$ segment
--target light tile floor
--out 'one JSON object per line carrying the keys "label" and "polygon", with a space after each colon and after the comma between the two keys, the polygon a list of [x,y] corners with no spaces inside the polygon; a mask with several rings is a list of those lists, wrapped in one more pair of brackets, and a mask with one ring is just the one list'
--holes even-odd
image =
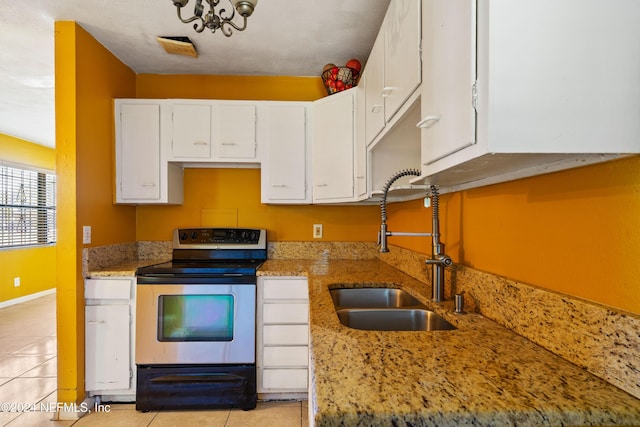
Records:
{"label": "light tile floor", "polygon": [[[56,403],[57,365],[56,352],[55,293],[31,301],[0,309],[0,425],[10,427],[43,427],[47,426],[66,427],[70,426],[79,427],[122,426],[161,427],[177,426],[250,427],[256,426],[263,427],[308,427],[308,410],[307,401],[297,402],[259,402],[257,408],[249,411],[234,410],[138,412],[133,404],[107,404],[108,412],[91,412],[76,421],[51,421],[53,413],[37,410],[30,412],[15,412],[16,407],[23,404],[34,405],[37,409],[49,405],[54,408]],[[7,411],[13,406],[14,412]]]}

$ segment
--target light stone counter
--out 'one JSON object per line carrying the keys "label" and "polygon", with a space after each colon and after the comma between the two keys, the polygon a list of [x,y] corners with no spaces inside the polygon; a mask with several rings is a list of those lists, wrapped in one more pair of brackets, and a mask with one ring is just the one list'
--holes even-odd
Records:
{"label": "light stone counter", "polygon": [[157,260],[132,260],[119,263],[105,267],[96,267],[88,272],[88,277],[92,278],[109,277],[128,277],[135,276],[138,268],[161,263],[168,261],[166,260],[159,259]]}
{"label": "light stone counter", "polygon": [[[318,261],[288,260],[268,260],[257,274],[264,276],[308,276],[310,297],[311,393],[309,400],[311,425],[320,426],[519,426],[640,425],[640,400],[559,357],[532,342],[477,314],[456,315],[452,311],[452,302],[436,304],[429,301],[430,287],[379,260],[325,260]],[[459,328],[453,331],[413,332],[360,331],[340,325],[330,296],[329,287],[380,286],[403,288]]]}

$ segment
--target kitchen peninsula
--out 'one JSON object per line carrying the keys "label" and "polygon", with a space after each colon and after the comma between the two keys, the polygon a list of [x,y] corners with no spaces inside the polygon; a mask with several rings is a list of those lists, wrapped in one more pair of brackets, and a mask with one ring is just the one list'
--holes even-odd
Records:
{"label": "kitchen peninsula", "polygon": [[[310,422],[317,426],[382,426],[401,425],[448,426],[471,425],[481,426],[498,425],[536,426],[541,425],[640,425],[640,401],[632,396],[490,320],[476,314],[455,315],[450,301],[439,304],[429,304],[430,287],[379,260],[268,260],[257,274],[265,276],[309,276],[310,318],[311,383],[309,400]],[[402,287],[458,327],[454,331],[408,332],[366,331],[346,328],[339,321],[328,289],[336,287],[380,286]]]}
{"label": "kitchen peninsula", "polygon": [[[453,303],[449,300],[439,304],[430,303],[430,286],[376,258],[360,259],[332,259],[322,256],[309,256],[309,259],[268,259],[258,271],[258,277],[308,277],[310,324],[310,369],[309,420],[314,426],[371,426],[412,425],[416,426],[503,425],[525,426],[640,425],[640,400],[525,338],[478,314],[473,313],[458,315],[453,313]],[[340,323],[329,292],[330,287],[398,287],[411,294],[457,327],[454,331],[410,332],[367,331],[347,328]],[[89,272],[91,277],[132,276],[141,261],[97,269]]]}

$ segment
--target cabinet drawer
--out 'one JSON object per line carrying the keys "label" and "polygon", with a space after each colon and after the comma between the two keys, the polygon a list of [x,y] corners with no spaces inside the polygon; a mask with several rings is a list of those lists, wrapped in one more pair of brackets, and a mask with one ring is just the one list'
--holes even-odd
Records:
{"label": "cabinet drawer", "polygon": [[302,346],[295,347],[287,346],[282,346],[280,347],[265,347],[263,353],[263,366],[268,367],[308,367],[308,346]]}
{"label": "cabinet drawer", "polygon": [[125,279],[86,279],[85,284],[85,299],[120,299],[129,300],[131,297],[131,291],[132,281]]}
{"label": "cabinet drawer", "polygon": [[308,373],[307,369],[264,369],[262,375],[262,385],[264,389],[307,389],[308,383]]}
{"label": "cabinet drawer", "polygon": [[306,303],[285,304],[277,303],[270,304],[266,302],[263,306],[263,323],[282,323],[286,324],[297,323],[308,323],[308,304]]}
{"label": "cabinet drawer", "polygon": [[280,279],[265,279],[263,283],[263,291],[264,299],[297,299],[308,300],[308,291],[307,280],[303,278],[299,279],[284,280]]}
{"label": "cabinet drawer", "polygon": [[308,345],[308,325],[265,325],[263,328],[263,345]]}

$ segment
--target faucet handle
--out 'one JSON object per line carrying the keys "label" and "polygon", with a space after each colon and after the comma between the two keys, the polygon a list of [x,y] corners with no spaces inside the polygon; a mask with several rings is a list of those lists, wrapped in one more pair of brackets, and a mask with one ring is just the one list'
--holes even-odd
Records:
{"label": "faucet handle", "polygon": [[447,266],[451,266],[453,263],[452,259],[448,256],[446,255],[439,255],[434,258],[425,260],[427,261],[424,262],[429,265],[435,264],[438,265]]}

